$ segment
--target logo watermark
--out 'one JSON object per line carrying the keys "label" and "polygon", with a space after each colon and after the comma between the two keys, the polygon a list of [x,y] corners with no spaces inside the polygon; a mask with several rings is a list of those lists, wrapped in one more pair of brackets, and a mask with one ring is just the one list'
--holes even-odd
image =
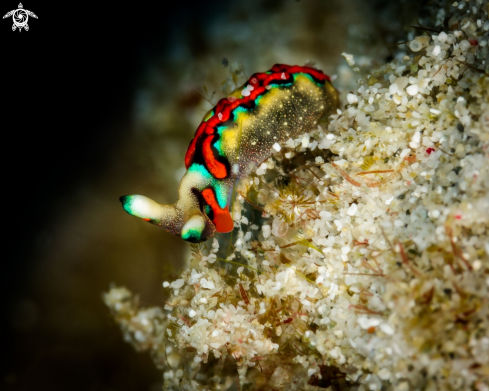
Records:
{"label": "logo watermark", "polygon": [[19,33],[23,28],[27,31],[30,29],[27,23],[30,16],[37,19],[39,18],[31,11],[24,9],[22,3],[19,3],[18,8],[9,12],[3,16],[3,19],[8,18],[6,17],[12,16],[13,22],[12,31],[19,30]]}

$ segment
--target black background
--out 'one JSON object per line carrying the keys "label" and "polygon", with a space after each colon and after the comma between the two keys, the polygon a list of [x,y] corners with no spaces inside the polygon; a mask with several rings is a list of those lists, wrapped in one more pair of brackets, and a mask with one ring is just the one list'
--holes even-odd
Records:
{"label": "black background", "polygon": [[[24,7],[37,15],[39,19],[29,18],[29,31],[12,31],[12,17],[3,19],[0,24],[1,132],[2,136],[1,171],[3,224],[0,293],[1,358],[0,389],[24,389],[16,377],[38,372],[24,368],[26,361],[35,366],[37,361],[30,356],[38,354],[35,349],[19,351],[23,337],[12,328],[8,319],[11,309],[11,302],[25,287],[24,275],[31,267],[31,255],[36,237],[60,200],[81,180],[103,167],[110,154],[129,127],[117,125],[129,120],[139,76],[152,56],[160,56],[170,49],[177,38],[176,31],[185,31],[196,37],[214,15],[225,11],[228,3],[223,1],[201,2],[182,1],[176,2],[23,2]],[[79,355],[79,359],[51,370],[69,372],[59,375],[59,381],[40,381],[35,389],[40,390],[47,384],[56,385],[61,389],[148,389],[153,382],[161,382],[161,376],[148,357],[131,354],[132,348],[123,342],[119,331],[114,327],[114,339],[127,354],[115,362],[108,351],[106,357],[89,358],[81,345],[60,347],[71,351],[68,357]],[[17,7],[17,2],[2,2],[1,15]]]}
{"label": "black background", "polygon": [[[1,58],[1,82],[3,152],[1,156],[3,195],[2,210],[5,224],[4,245],[7,250],[1,274],[6,279],[1,291],[10,292],[19,282],[16,277],[29,250],[28,243],[39,229],[57,198],[63,196],[80,177],[99,167],[121,137],[121,127],[110,126],[126,117],[131,108],[138,77],[151,56],[160,55],[171,48],[175,28],[187,24],[189,34],[193,34],[207,24],[215,13],[224,12],[226,5],[225,1],[199,2],[139,2],[131,4],[84,3],[25,3],[23,8],[32,10],[40,19],[29,18],[30,31],[11,31],[12,17],[3,20],[0,26]],[[7,12],[17,4],[3,4]]]}

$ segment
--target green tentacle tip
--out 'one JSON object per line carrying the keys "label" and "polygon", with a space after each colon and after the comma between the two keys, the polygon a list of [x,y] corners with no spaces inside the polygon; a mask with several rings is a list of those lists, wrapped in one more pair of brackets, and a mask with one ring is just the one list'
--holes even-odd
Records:
{"label": "green tentacle tip", "polygon": [[131,207],[134,196],[132,195],[124,195],[119,198],[119,200],[121,203],[124,210],[128,213],[132,215],[134,215],[135,214]]}
{"label": "green tentacle tip", "polygon": [[185,240],[191,242],[197,243],[202,241],[202,237],[205,226],[205,220],[203,216],[197,215],[190,217],[183,227],[181,233],[181,237]]}
{"label": "green tentacle tip", "polygon": [[142,219],[146,221],[152,221],[156,217],[160,207],[157,203],[150,199],[144,196],[138,195],[127,195],[119,197],[119,199],[122,204],[123,209],[129,214]]}

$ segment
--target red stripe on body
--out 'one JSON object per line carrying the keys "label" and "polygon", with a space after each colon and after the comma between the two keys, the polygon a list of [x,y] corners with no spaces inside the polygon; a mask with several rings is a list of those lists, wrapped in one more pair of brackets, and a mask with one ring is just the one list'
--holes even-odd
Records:
{"label": "red stripe on body", "polygon": [[276,72],[282,72],[287,71],[291,73],[304,73],[309,74],[319,80],[326,80],[330,81],[330,78],[321,71],[315,69],[310,67],[304,66],[291,66],[283,64],[275,64],[271,69],[271,71]]}
{"label": "red stripe on body", "polygon": [[213,135],[206,137],[202,145],[202,152],[206,166],[212,176],[217,179],[223,179],[227,177],[228,173],[225,165],[220,162],[215,158],[214,153],[211,147],[211,144],[214,138]]}
{"label": "red stripe on body", "polygon": [[206,122],[202,122],[199,126],[195,133],[194,137],[191,141],[187,150],[185,157],[185,165],[187,169],[190,167],[193,161],[193,156],[194,158],[196,148],[196,144],[201,135],[203,134],[206,126]]}
{"label": "red stripe on body", "polygon": [[281,77],[282,72],[278,73],[274,73],[268,76],[264,81],[264,87],[265,87],[271,84],[273,81],[278,80],[283,80]]}
{"label": "red stripe on body", "polygon": [[212,189],[208,188],[203,191],[202,194],[206,203],[210,206],[213,212],[213,217],[212,221],[216,227],[216,230],[221,233],[224,233],[232,231],[234,227],[234,223],[227,208],[221,209],[218,204],[214,193]]}
{"label": "red stripe on body", "polygon": [[[221,99],[216,107],[215,115],[207,122],[209,126],[214,128],[224,122],[229,121],[232,111],[241,104],[248,101],[244,99],[250,97],[246,97],[241,99],[231,102],[226,98]],[[221,115],[221,119],[219,119],[219,112]],[[213,135],[216,132],[212,132]],[[210,134],[212,133],[207,133]]]}
{"label": "red stripe on body", "polygon": [[254,100],[266,90],[265,87],[261,86],[263,87],[258,87],[251,92],[249,98],[252,100]]}

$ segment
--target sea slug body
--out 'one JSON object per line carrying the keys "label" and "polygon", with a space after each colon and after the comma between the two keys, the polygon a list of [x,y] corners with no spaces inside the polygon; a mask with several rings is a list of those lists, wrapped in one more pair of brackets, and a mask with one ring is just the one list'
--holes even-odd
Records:
{"label": "sea slug body", "polygon": [[314,128],[320,118],[338,107],[338,94],[330,82],[329,77],[319,70],[304,66],[292,66],[277,64],[272,67],[270,71],[253,74],[245,84],[218,102],[216,106],[205,115],[189,146],[185,157],[186,173],[180,183],[178,201],[171,205],[162,205],[142,195],[127,195],[120,198],[125,212],[143,219],[191,242],[201,242],[213,236],[214,232],[230,232],[233,228],[234,224],[229,212],[230,197],[235,180],[245,175],[250,165],[261,163],[275,151],[274,146]]}

